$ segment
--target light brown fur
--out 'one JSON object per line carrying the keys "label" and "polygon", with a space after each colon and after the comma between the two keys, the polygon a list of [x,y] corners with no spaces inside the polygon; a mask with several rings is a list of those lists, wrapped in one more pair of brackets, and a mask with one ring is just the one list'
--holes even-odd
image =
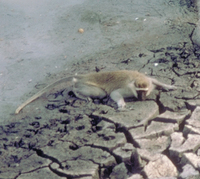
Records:
{"label": "light brown fur", "polygon": [[134,97],[138,98],[138,94],[142,93],[142,100],[144,100],[146,96],[150,94],[155,87],[160,87],[166,89],[176,89],[176,87],[162,83],[156,80],[136,71],[122,70],[117,71],[93,73],[83,75],[79,75],[71,77],[64,78],[53,83],[48,86],[33,96],[17,108],[15,112],[17,114],[28,104],[43,94],[49,89],[62,82],[71,81],[73,86],[73,91],[78,98],[85,99],[95,98],[102,99],[107,96],[110,96],[111,99],[117,103],[119,109],[124,109],[125,105],[124,98],[129,97]]}
{"label": "light brown fur", "polygon": [[147,77],[143,74],[136,71],[120,70],[120,71],[102,72],[96,73],[92,73],[84,75],[83,79],[82,79],[85,83],[89,85],[93,85],[100,88],[105,90],[108,93],[106,94],[110,94],[113,90],[121,88],[125,86],[129,83],[133,81],[135,81],[137,85],[137,87],[141,87],[144,82],[145,82],[146,85],[149,85],[147,84],[148,82]]}

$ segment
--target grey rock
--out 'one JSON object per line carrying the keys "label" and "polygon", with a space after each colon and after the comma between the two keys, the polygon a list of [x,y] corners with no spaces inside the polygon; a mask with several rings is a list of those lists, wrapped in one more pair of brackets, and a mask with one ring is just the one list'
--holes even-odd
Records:
{"label": "grey rock", "polygon": [[[161,93],[160,95],[160,99],[159,99],[162,104],[164,108],[169,109],[173,111],[178,111],[183,108],[184,110],[185,106],[186,108],[185,101],[181,99],[175,99],[174,96],[175,95],[169,95],[166,93]],[[179,91],[173,91],[169,93],[177,93],[179,94],[176,94],[177,97],[180,93],[177,92]],[[192,98],[194,96],[193,94]],[[181,98],[183,96],[179,97]],[[189,94],[191,94],[190,92]]]}
{"label": "grey rock", "polygon": [[200,156],[200,149],[198,149],[197,152],[197,156]]}
{"label": "grey rock", "polygon": [[183,132],[184,134],[185,135],[193,133],[194,134],[200,134],[200,106],[197,106],[195,110],[193,112],[190,118],[187,120],[186,121]]}
{"label": "grey rock", "polygon": [[[164,177],[176,177],[178,174],[178,172],[176,168],[169,158],[164,155],[160,154],[156,154],[152,156],[151,155],[150,153],[149,156],[151,156],[149,159],[152,159],[147,163],[149,164],[145,165],[144,170],[145,173],[148,178],[148,179],[152,179]],[[142,155],[141,157],[143,157]]]}
{"label": "grey rock", "polygon": [[52,146],[47,146],[43,148],[42,149],[45,155],[51,156],[61,162],[67,160],[72,160],[75,158],[77,158],[81,160],[90,161],[94,161],[94,162],[99,164],[99,166],[104,167],[106,167],[116,165],[116,162],[114,157],[109,153],[105,151],[104,151],[100,148],[93,148],[88,146],[82,147],[76,149],[72,149],[72,143],[68,142],[58,142],[58,143]]}
{"label": "grey rock", "polygon": [[120,156],[122,160],[122,162],[129,162],[131,161],[131,157],[133,153],[135,150],[135,149],[132,144],[128,143],[127,143],[123,146],[119,147],[114,150],[113,151],[114,154]]}
{"label": "grey rock", "polygon": [[158,179],[177,179],[177,177],[158,177],[160,178],[155,178]]}
{"label": "grey rock", "polygon": [[184,138],[182,133],[180,132],[176,132],[172,133],[170,137],[171,137],[171,144],[170,149],[175,148],[176,148],[182,145],[185,140],[185,138]]}
{"label": "grey rock", "polygon": [[138,139],[143,138],[150,139],[155,138],[159,136],[165,135],[168,136],[175,131],[179,129],[178,124],[174,123],[170,123],[158,122],[152,121],[150,125],[147,128],[145,132],[143,127],[133,128],[135,129],[130,129],[129,131],[134,139]]}
{"label": "grey rock", "polygon": [[143,165],[142,161],[141,160],[140,156],[139,156],[137,151],[136,148],[134,148],[132,144],[127,143],[126,145],[125,143],[125,145],[114,150],[113,153],[114,154],[120,158],[120,161],[124,162],[127,166],[128,168],[129,166],[129,171],[133,172],[137,171],[137,169],[142,167]]}
{"label": "grey rock", "polygon": [[151,139],[147,139],[141,138],[143,139],[137,139],[135,140],[139,145],[141,149],[145,149],[149,151],[149,152],[156,153],[160,153],[164,151],[165,150],[167,149],[170,144],[170,138],[167,136],[162,136],[160,137]]}
{"label": "grey rock", "polygon": [[59,175],[67,177],[80,177],[78,178],[85,177],[91,177],[93,179],[99,179],[99,173],[98,175],[99,166],[96,164],[90,161],[80,160],[68,160],[66,161],[61,163],[62,167],[62,169],[59,164],[55,163],[53,163],[49,166],[52,172],[53,171],[55,173],[59,173]]}
{"label": "grey rock", "polygon": [[176,123],[181,124],[184,120],[190,113],[190,111],[188,110],[184,110],[176,112],[167,111],[157,116],[154,120],[158,121],[167,122],[172,122]]}
{"label": "grey rock", "polygon": [[192,39],[193,43],[199,46],[200,46],[200,21],[198,21],[198,22],[192,36]]}
{"label": "grey rock", "polygon": [[144,179],[142,175],[138,174],[135,174],[131,176],[126,179]]}
{"label": "grey rock", "polygon": [[66,141],[73,141],[76,145],[80,146],[84,145],[88,145],[97,147],[106,148],[109,150],[112,150],[116,148],[125,144],[126,142],[126,138],[123,133],[116,133],[113,129],[107,128],[100,131],[92,133],[92,136],[90,133],[92,132],[87,132],[91,130],[90,129],[86,130],[87,131],[83,130],[77,132],[77,130],[71,130],[70,133],[67,134],[61,138],[61,140]]}
{"label": "grey rock", "polygon": [[[94,163],[96,163],[101,167],[107,167],[116,165],[116,161],[113,155],[110,154],[110,153],[99,148],[93,148],[89,146],[87,147],[82,147],[79,149],[74,151],[72,155],[73,155],[73,158],[78,158],[82,160],[87,160],[94,161]],[[81,153],[81,157],[80,155]]]}
{"label": "grey rock", "polygon": [[1,177],[6,179],[9,178],[13,178],[20,173],[23,173],[31,171],[38,167],[39,164],[42,167],[47,167],[50,163],[51,162],[47,159],[42,158],[38,156],[35,152],[19,148],[10,147],[6,150],[1,151],[0,160],[2,163],[3,161],[3,165],[0,170],[1,171],[0,175],[0,179]]}
{"label": "grey rock", "polygon": [[187,165],[183,166],[183,170],[181,174],[180,175],[181,178],[184,179],[198,179],[199,177],[199,172],[192,167],[193,166],[189,164],[185,164]]}
{"label": "grey rock", "polygon": [[[110,111],[108,111],[104,114],[102,114],[102,110],[96,111],[93,114],[94,116],[101,117],[105,120],[115,124],[119,124],[128,128],[131,128],[137,126],[142,126],[147,124],[149,120],[150,120],[158,115],[158,107],[156,103],[152,101],[146,101],[142,102],[140,101],[136,101],[138,102],[133,102],[132,105],[131,110],[114,113]],[[130,102],[129,106],[131,104]]]}
{"label": "grey rock", "polygon": [[171,146],[169,149],[170,155],[173,156],[181,157],[185,151],[186,152],[193,151],[193,152],[197,151],[197,150],[200,146],[200,135],[190,134],[188,134],[188,138],[187,139],[182,145],[178,146]]}
{"label": "grey rock", "polygon": [[47,168],[40,168],[29,173],[30,172],[26,173],[23,173],[16,178],[18,179],[31,179],[35,178],[40,179],[52,179],[59,178],[59,176],[51,171],[50,169],[46,167]]}
{"label": "grey rock", "polygon": [[194,99],[196,100],[187,100],[186,102],[188,109],[194,110],[197,106],[200,106],[200,100],[198,99]]}
{"label": "grey rock", "polygon": [[188,163],[192,165],[194,167],[199,170],[200,168],[200,156],[198,156],[194,153],[188,152],[190,153],[184,153],[182,158],[181,159],[181,164],[184,165],[188,164]]}
{"label": "grey rock", "polygon": [[128,172],[124,163],[122,163],[118,165],[114,167],[114,168],[111,174],[110,175],[110,179],[127,179],[128,177],[127,172],[128,174]]}
{"label": "grey rock", "polygon": [[[186,135],[190,134],[188,133],[195,134],[200,134],[200,129],[198,127],[189,125],[185,125],[183,130],[183,134]],[[195,123],[200,123],[196,121],[195,121]]]}

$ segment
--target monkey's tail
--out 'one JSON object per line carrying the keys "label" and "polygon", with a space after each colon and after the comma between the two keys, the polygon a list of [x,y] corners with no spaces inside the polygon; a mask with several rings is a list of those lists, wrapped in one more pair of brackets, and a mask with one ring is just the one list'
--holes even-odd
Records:
{"label": "monkey's tail", "polygon": [[71,80],[72,82],[73,77],[69,76],[71,77],[66,77],[59,80],[55,82],[54,82],[51,84],[47,86],[37,93],[30,98],[26,101],[23,103],[16,109],[15,114],[18,114],[24,107],[30,103],[35,100],[46,92],[48,89],[53,87],[58,84],[66,81],[70,81]]}
{"label": "monkey's tail", "polygon": [[157,80],[153,78],[151,78],[153,85],[154,83],[157,87],[162,88],[167,91],[170,90],[175,90],[178,88],[176,86],[172,85],[165,84],[161,82],[160,82]]}

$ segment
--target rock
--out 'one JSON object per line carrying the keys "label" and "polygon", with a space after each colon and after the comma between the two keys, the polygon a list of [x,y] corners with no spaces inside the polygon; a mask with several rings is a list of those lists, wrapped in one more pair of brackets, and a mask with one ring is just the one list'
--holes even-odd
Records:
{"label": "rock", "polygon": [[125,163],[128,170],[132,172],[136,171],[137,169],[142,167],[142,163],[140,158],[138,154],[136,149],[134,148],[132,144],[127,143],[126,145],[125,143],[125,145],[114,150],[113,153],[115,155],[118,157],[118,161],[123,162]]}
{"label": "rock", "polygon": [[[69,133],[64,136],[63,136],[61,140],[65,141],[73,141],[76,145],[80,146],[84,145],[88,145],[97,147],[106,148],[109,150],[112,150],[120,146],[122,146],[127,142],[126,139],[126,138],[123,133],[117,133],[113,130],[108,128],[108,129],[101,130],[97,132],[93,132],[91,130],[85,131],[87,132],[82,132],[82,130],[77,132],[77,130],[73,130]],[[92,133],[92,136],[91,134]]]}
{"label": "rock", "polygon": [[112,179],[127,179],[128,177],[127,172],[128,174],[128,172],[124,163],[122,163],[114,167],[113,171],[111,172],[113,173],[111,173],[109,178]]}
{"label": "rock", "polygon": [[167,111],[157,116],[154,120],[155,121],[159,121],[169,123],[167,122],[172,122],[176,123],[181,124],[184,120],[190,113],[190,111],[188,110],[185,110],[176,112]]}
{"label": "rock", "polygon": [[111,133],[103,134],[100,136],[99,135],[99,140],[97,137],[96,140],[90,141],[89,140],[88,145],[94,146],[95,147],[106,148],[111,151],[120,146],[122,146],[127,142],[125,137],[123,133],[117,133],[109,132]]}
{"label": "rock", "polygon": [[73,150],[69,148],[73,148],[73,143],[69,142],[58,141],[58,142],[51,144],[53,145],[48,146],[48,145],[40,149],[41,154],[46,155],[47,157],[46,157],[48,160],[48,155],[49,156],[55,158],[59,161],[62,162],[64,160],[71,159],[73,155],[72,156]]}
{"label": "rock", "polygon": [[38,156],[34,151],[30,151],[25,149],[12,147],[8,147],[7,150],[2,150],[2,148],[1,147],[0,154],[0,161],[3,162],[3,166],[1,166],[0,171],[0,178],[13,178],[20,173],[24,173],[33,170],[38,167],[38,165],[42,167],[48,166],[50,162],[48,159],[45,159]]}
{"label": "rock", "polygon": [[119,124],[127,128],[131,128],[140,125],[138,126],[146,125],[148,122],[150,120],[156,116],[157,116],[159,111],[156,103],[152,101],[136,101],[138,102],[134,102],[131,110],[119,112],[115,113],[107,111],[106,113],[102,113],[102,110],[96,111],[93,113],[93,117],[94,116],[102,118],[105,120],[115,124]]}
{"label": "rock", "polygon": [[[25,173],[20,174],[17,178],[18,179],[34,179],[32,178],[42,179],[46,178],[51,179],[59,178],[59,177],[55,172],[54,174],[51,170],[50,171],[48,167],[44,168],[40,168],[31,172]],[[9,178],[12,176],[8,177]]]}
{"label": "rock", "polygon": [[114,150],[113,149],[113,153],[121,158],[122,162],[129,162],[131,161],[131,157],[133,153],[135,150],[135,149],[132,144],[128,143],[127,143],[123,146],[119,147]]}
{"label": "rock", "polygon": [[[160,94],[160,98],[159,100],[165,109],[169,109],[173,111],[179,111],[180,109],[184,109],[185,107],[185,101],[181,99],[176,99],[175,100],[174,95],[170,95],[172,96],[165,94],[167,93],[162,93]],[[172,93],[178,93],[175,91],[173,92],[169,92]],[[178,96],[177,94],[176,96]]]}
{"label": "rock", "polygon": [[161,178],[156,178],[159,179],[177,179],[177,177],[159,177]]}
{"label": "rock", "polygon": [[[76,158],[78,157],[81,160],[89,160],[93,161],[99,165],[101,167],[107,167],[116,165],[116,161],[113,155],[110,154],[110,153],[99,148],[93,148],[89,146],[84,146],[86,147],[81,147],[80,149],[76,150],[72,153],[73,156],[71,157]],[[80,155],[81,153],[81,157]]]}
{"label": "rock", "polygon": [[129,131],[134,139],[138,139],[143,138],[150,139],[158,137],[164,135],[168,136],[176,130],[178,130],[178,124],[170,123],[158,122],[152,121],[150,125],[147,128],[145,132],[143,127],[133,128],[135,129],[130,129]]}
{"label": "rock", "polygon": [[103,120],[102,121],[98,123],[95,127],[97,127],[94,129],[98,132],[100,132],[106,129],[107,130],[115,131],[116,129],[115,124],[107,122]]}
{"label": "rock", "polygon": [[161,137],[150,139],[137,139],[135,140],[139,145],[141,149],[145,149],[149,151],[149,152],[156,153],[160,153],[164,151],[165,150],[167,149],[170,144],[170,140],[169,137],[165,136],[161,136]]}
{"label": "rock", "polygon": [[[200,134],[200,129],[197,127],[189,125],[185,125],[183,130],[183,134],[187,136],[189,134]],[[197,121],[194,123],[199,123]]]}
{"label": "rock", "polygon": [[189,163],[193,165],[191,166],[193,166],[197,169],[199,170],[200,168],[200,156],[195,155],[197,154],[191,153],[184,153],[182,159],[181,160],[181,164],[184,165],[188,164]]}
{"label": "rock", "polygon": [[141,158],[142,159],[146,161],[151,161],[159,159],[160,155],[158,154],[152,154],[154,153],[147,151],[149,150],[143,149],[141,149],[137,148],[137,151],[139,155]]}
{"label": "rock", "polygon": [[182,145],[178,146],[179,145],[175,146],[174,143],[172,147],[171,145],[169,149],[170,155],[171,156],[181,157],[184,152],[188,152],[191,151],[195,152],[200,146],[200,135],[190,134],[188,134],[188,138],[187,139]]}
{"label": "rock", "polygon": [[183,166],[183,170],[181,174],[180,172],[180,175],[181,179],[199,179],[199,172],[192,167],[193,166],[189,164],[185,164],[187,165]]}
{"label": "rock", "polygon": [[[78,158],[78,159],[87,161],[92,160],[96,163],[98,163],[100,167],[107,167],[111,166],[116,165],[116,162],[114,157],[109,153],[105,151],[104,151],[100,148],[93,148],[88,146],[77,148],[73,148],[73,147],[72,143],[68,142],[60,142],[52,146],[47,146],[43,148],[42,147],[43,152],[45,155],[50,157],[56,159],[61,162],[65,160],[73,160],[74,158]],[[80,155],[81,153],[81,157]]]}
{"label": "rock", "polygon": [[185,138],[184,138],[182,133],[180,132],[176,132],[172,133],[170,137],[171,137],[171,144],[170,149],[175,148],[176,148],[182,145],[185,140]]}
{"label": "rock", "polygon": [[198,99],[194,99],[196,100],[187,100],[186,103],[188,109],[193,110],[198,106],[200,106],[200,100]]}
{"label": "rock", "polygon": [[[164,177],[176,177],[178,174],[178,172],[176,168],[172,162],[164,155],[160,154],[156,154],[152,156],[150,153],[148,158],[150,159],[150,160],[146,166],[145,164],[144,171],[145,173],[148,178],[148,179],[152,179]],[[145,157],[141,155],[141,158]],[[139,153],[140,155],[140,152]]]}
{"label": "rock", "polygon": [[142,176],[139,174],[135,174],[133,175],[126,179],[144,179],[143,176]]}
{"label": "rock", "polygon": [[198,21],[197,25],[193,33],[192,38],[193,43],[199,46],[200,46],[200,21]]}
{"label": "rock", "polygon": [[200,106],[197,106],[195,110],[193,112],[190,118],[187,120],[186,121],[183,132],[184,134],[185,135],[193,133],[194,134],[200,134]]}
{"label": "rock", "polygon": [[62,161],[61,166],[57,163],[53,163],[49,166],[52,172],[57,173],[61,176],[66,177],[73,177],[71,178],[80,177],[78,178],[85,177],[91,177],[91,179],[99,179],[99,173],[98,175],[99,166],[96,164],[90,161],[78,160],[69,160],[64,162],[63,163]]}

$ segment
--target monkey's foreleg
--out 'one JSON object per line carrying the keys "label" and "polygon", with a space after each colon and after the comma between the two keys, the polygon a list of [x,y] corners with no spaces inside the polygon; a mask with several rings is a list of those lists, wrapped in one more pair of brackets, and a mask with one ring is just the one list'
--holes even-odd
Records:
{"label": "monkey's foreleg", "polygon": [[124,102],[124,98],[135,97],[137,98],[137,93],[134,87],[134,85],[133,87],[130,83],[130,85],[128,85],[124,88],[122,88],[115,90],[110,93],[110,98],[117,103],[119,111],[120,110],[124,110],[126,105],[125,100]]}
{"label": "monkey's foreleg", "polygon": [[125,108],[126,104],[123,97],[121,93],[122,89],[117,89],[119,90],[115,90],[111,92],[110,97],[115,103],[116,101],[119,110],[123,110]]}

